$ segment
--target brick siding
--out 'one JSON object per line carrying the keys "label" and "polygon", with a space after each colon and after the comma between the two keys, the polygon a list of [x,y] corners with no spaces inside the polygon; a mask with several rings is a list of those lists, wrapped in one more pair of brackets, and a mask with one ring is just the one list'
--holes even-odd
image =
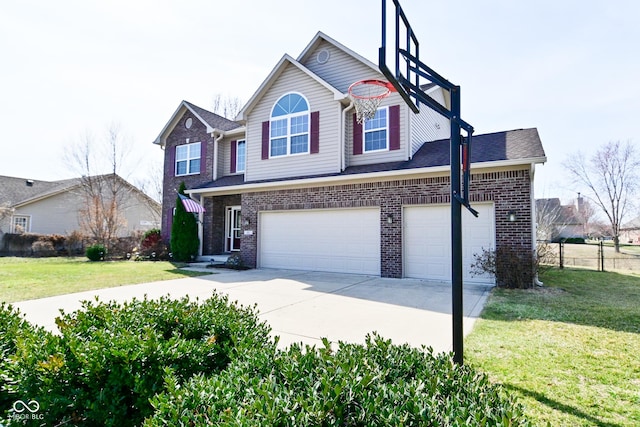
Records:
{"label": "brick siding", "polygon": [[[402,277],[402,207],[408,205],[442,204],[450,202],[450,193],[449,177],[435,177],[343,185],[337,185],[308,188],[250,193],[242,195],[242,216],[250,224],[247,228],[255,231],[254,235],[244,235],[241,244],[242,258],[247,265],[255,267],[257,262],[258,216],[259,211],[369,207],[374,206],[380,207],[381,249],[381,277]],[[473,174],[470,195],[471,202],[494,202],[495,209],[496,245],[519,245],[530,250],[532,246],[531,190],[529,169]],[[508,212],[514,210],[518,218],[516,222],[509,222],[507,218]],[[390,214],[394,219],[390,225],[386,220]]]}
{"label": "brick siding", "polygon": [[[206,132],[206,126],[189,111],[187,110],[184,115],[180,118],[176,126],[167,137],[166,144],[164,151],[164,172],[163,197],[162,204],[163,208],[162,217],[162,236],[164,241],[168,243],[170,238],[173,213],[177,196],[177,189],[184,180],[187,189],[196,187],[212,181],[213,159],[213,142],[212,137]],[[190,143],[199,142],[202,144],[207,144],[206,152],[209,153],[204,161],[201,158],[200,174],[180,176],[175,176],[175,163],[173,155],[176,146],[185,144],[188,137]],[[189,130],[183,125],[188,118],[192,118],[192,125]],[[207,242],[206,237],[203,241]]]}

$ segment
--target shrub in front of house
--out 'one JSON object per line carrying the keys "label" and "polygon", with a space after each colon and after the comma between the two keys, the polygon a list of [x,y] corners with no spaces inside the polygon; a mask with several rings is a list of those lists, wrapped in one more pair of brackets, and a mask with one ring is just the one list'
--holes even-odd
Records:
{"label": "shrub in front of house", "polygon": [[[186,211],[178,195],[175,204],[175,212],[171,229],[170,248],[174,261],[183,262],[190,262],[198,255],[199,243],[197,219],[194,214]],[[178,192],[183,195],[186,188],[185,183],[181,182]]]}
{"label": "shrub in front of house", "polygon": [[207,426],[268,425],[293,426],[436,426],[494,426],[498,425],[529,426],[520,406],[484,376],[468,366],[457,366],[448,354],[435,355],[429,350],[413,348],[407,345],[398,346],[377,336],[367,337],[366,345],[341,343],[335,352],[328,343],[318,349],[294,345],[272,357],[263,353],[254,358],[232,363],[226,371],[216,377],[196,376],[183,386],[169,382],[166,392],[151,399],[156,413],[144,422],[146,427],[173,425]]}
{"label": "shrub in front of house", "polygon": [[85,254],[87,258],[91,261],[97,261],[104,260],[104,258],[107,254],[107,251],[104,245],[100,244],[96,244],[89,246],[86,250]]}
{"label": "shrub in front of house", "polygon": [[496,250],[484,249],[479,253],[474,253],[474,261],[471,265],[470,273],[474,276],[489,274],[494,276],[496,281],[496,285],[500,287],[522,289],[530,288],[534,286],[534,277],[538,269],[540,260],[536,253],[524,247],[516,245],[501,245]]}
{"label": "shrub in front of house", "polygon": [[242,270],[247,269],[247,268],[242,260],[240,253],[235,253],[231,254],[225,262],[224,266],[227,268],[238,270]]}
{"label": "shrub in front of house", "polygon": [[32,252],[34,257],[50,257],[56,255],[56,251],[51,241],[43,240],[39,239],[32,244]]}
{"label": "shrub in front of house", "polygon": [[575,244],[584,244],[586,243],[584,238],[580,237],[569,237],[571,238],[562,239],[562,240],[564,243]]}
{"label": "shrub in front of house", "polygon": [[471,367],[454,365],[450,354],[434,355],[431,350],[396,345],[375,335],[367,338],[365,345],[340,343],[335,350],[326,340],[321,348],[294,346],[278,351],[266,325],[259,322],[253,309],[239,307],[220,295],[201,302],[184,299],[135,300],[128,303],[84,302],[81,311],[62,315],[57,321],[59,335],[32,328],[3,305],[0,309],[0,347],[3,353],[0,375],[3,381],[2,400],[5,420],[11,418],[12,401],[38,401],[39,425],[165,426],[170,425],[314,425],[337,426],[402,425],[529,426],[520,406],[499,387]]}
{"label": "shrub in front of house", "polygon": [[[144,259],[165,260],[169,258],[169,251],[167,245],[162,241],[161,229],[151,229],[144,233],[140,242],[139,255]],[[155,257],[152,255],[155,254]]]}
{"label": "shrub in front of house", "polygon": [[19,398],[16,389],[17,381],[15,376],[11,373],[9,361],[25,356],[22,352],[22,342],[26,341],[33,342],[41,342],[47,334],[43,329],[34,327],[24,319],[21,313],[11,305],[4,302],[0,304],[0,420],[6,417],[13,404]]}
{"label": "shrub in front of house", "polygon": [[[37,421],[43,425],[84,425],[137,426],[154,411],[149,399],[166,389],[168,383],[175,388],[196,375],[215,377],[233,361],[239,359],[250,359],[256,351],[275,355],[275,344],[269,336],[270,328],[259,321],[253,309],[240,307],[230,303],[226,297],[215,295],[204,301],[172,300],[167,297],[156,300],[136,300],[126,303],[84,302],[81,310],[70,314],[64,314],[56,321],[60,335],[47,333],[33,339],[28,336],[12,340],[14,348],[7,351],[17,356],[10,359],[0,374],[2,378],[14,378],[10,400],[37,401],[40,408],[38,412],[43,418]],[[15,318],[3,328],[14,332],[16,322]]]}

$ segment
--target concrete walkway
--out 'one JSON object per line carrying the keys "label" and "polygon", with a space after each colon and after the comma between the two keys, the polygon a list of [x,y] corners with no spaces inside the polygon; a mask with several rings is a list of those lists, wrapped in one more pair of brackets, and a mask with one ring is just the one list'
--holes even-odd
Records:
{"label": "concrete walkway", "polygon": [[[257,304],[260,318],[272,326],[273,334],[280,336],[280,345],[285,346],[293,342],[302,342],[319,346],[323,336],[333,342],[342,341],[362,343],[367,333],[374,331],[398,344],[405,343],[430,346],[437,352],[452,350],[451,301],[451,285],[410,279],[387,279],[378,277],[342,274],[283,270],[257,269],[244,271],[219,270],[210,275],[97,290],[15,303],[29,321],[56,332],[55,320],[61,308],[67,313],[79,309],[81,300],[93,300],[96,296],[103,301],[122,301],[141,297],[156,298],[166,295],[176,298],[187,297],[205,299],[215,292],[229,294],[230,300],[246,306]],[[486,301],[490,287],[483,285],[466,285],[464,293],[464,332],[468,334]]]}

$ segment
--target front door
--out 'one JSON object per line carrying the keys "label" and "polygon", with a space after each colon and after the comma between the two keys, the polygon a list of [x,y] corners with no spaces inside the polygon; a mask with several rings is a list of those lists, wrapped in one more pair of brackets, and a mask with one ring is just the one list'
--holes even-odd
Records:
{"label": "front door", "polygon": [[230,206],[226,208],[225,233],[225,252],[240,251],[241,224],[241,206]]}

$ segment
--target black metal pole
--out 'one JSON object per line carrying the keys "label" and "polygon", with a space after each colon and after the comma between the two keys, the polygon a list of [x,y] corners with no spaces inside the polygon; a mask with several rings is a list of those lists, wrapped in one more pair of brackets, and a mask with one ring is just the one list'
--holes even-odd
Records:
{"label": "black metal pole", "polygon": [[463,292],[462,259],[462,221],[460,193],[461,186],[460,167],[461,128],[458,120],[460,116],[460,87],[456,86],[451,89],[451,109],[452,117],[450,121],[450,128],[451,132],[450,141],[451,196],[451,260],[452,282],[452,323],[454,362],[459,365],[463,365]]}

